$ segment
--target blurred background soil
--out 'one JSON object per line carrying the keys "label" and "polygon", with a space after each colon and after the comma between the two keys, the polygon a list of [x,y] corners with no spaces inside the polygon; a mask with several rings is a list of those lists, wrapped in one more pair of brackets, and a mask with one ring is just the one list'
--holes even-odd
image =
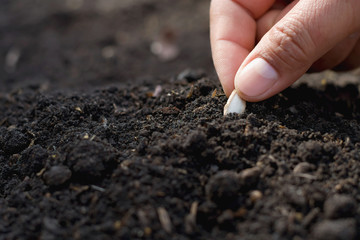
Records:
{"label": "blurred background soil", "polygon": [[2,0],[0,10],[0,91],[6,91],[20,85],[42,84],[43,89],[51,90],[60,88],[83,89],[87,86],[96,86],[110,84],[126,84],[130,82],[154,81],[168,78],[190,67],[194,69],[202,69],[209,74],[214,74],[210,51],[208,23],[209,0],[120,0],[54,0],[50,1],[42,0]]}

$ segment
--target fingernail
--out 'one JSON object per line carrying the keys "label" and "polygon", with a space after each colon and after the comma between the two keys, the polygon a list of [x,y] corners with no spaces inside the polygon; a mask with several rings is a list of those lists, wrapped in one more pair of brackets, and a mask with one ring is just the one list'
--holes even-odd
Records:
{"label": "fingernail", "polygon": [[236,89],[245,95],[250,97],[254,97],[258,96],[262,94],[272,87],[278,78],[278,74],[272,66],[268,62],[261,58],[256,58],[242,69],[235,77],[235,83]]}

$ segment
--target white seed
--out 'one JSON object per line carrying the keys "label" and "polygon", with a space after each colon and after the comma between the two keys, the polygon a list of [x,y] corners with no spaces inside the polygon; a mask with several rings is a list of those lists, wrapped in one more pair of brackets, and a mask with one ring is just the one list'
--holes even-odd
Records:
{"label": "white seed", "polygon": [[246,106],[246,102],[238,96],[235,90],[231,93],[231,94],[225,106],[224,107],[224,115],[226,115],[230,113],[234,113],[243,114],[245,110]]}

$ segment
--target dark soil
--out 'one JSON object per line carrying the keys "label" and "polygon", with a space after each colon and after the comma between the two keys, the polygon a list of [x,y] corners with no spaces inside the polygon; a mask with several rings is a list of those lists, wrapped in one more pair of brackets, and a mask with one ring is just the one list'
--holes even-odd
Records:
{"label": "dark soil", "polygon": [[[7,40],[0,41],[3,68],[0,105],[0,239],[296,239],[360,239],[360,188],[359,184],[360,164],[360,98],[359,94],[360,80],[356,74],[335,75],[327,73],[306,78],[299,84],[270,99],[260,103],[249,103],[245,115],[239,116],[234,114],[224,117],[222,112],[226,99],[210,65],[208,44],[203,36],[184,45],[199,47],[203,60],[188,59],[185,53],[192,50],[183,47],[178,58],[170,62],[161,63],[146,50],[132,51],[136,47],[116,45],[120,52],[130,50],[120,57],[131,64],[107,63],[97,56],[102,46],[98,37],[79,47],[87,56],[72,51],[78,39],[84,38],[84,32],[70,31],[75,24],[107,24],[116,20],[141,18],[148,11],[154,14],[160,9],[169,11],[174,8],[174,1],[137,1],[137,4],[121,5],[108,15],[96,14],[91,5],[75,13],[71,12],[71,21],[63,19],[61,5],[42,5],[48,15],[62,17],[54,22],[43,16],[29,25],[24,24],[32,14],[39,13],[30,1],[4,1],[0,32]],[[18,47],[30,55],[21,55],[17,69],[9,70],[4,59],[11,47],[10,40],[18,41],[23,37],[28,45]],[[53,23],[53,32],[64,31],[60,42],[61,48],[51,45],[44,52],[39,43],[44,40],[30,39],[31,34],[44,34]],[[208,1],[176,1],[180,12],[192,15],[193,6],[203,5],[202,11],[207,11]],[[69,51],[71,63],[59,64],[64,48]],[[23,9],[14,23],[9,20],[13,9]],[[178,34],[182,38],[181,31],[188,33],[207,33],[207,29],[191,31],[184,27]],[[112,77],[104,81],[104,68],[108,68]],[[121,12],[139,12],[133,15],[116,15]],[[203,70],[180,70],[182,66]],[[148,72],[139,72],[145,65],[149,67]],[[131,65],[137,59],[142,67]],[[75,70],[87,72],[70,75]],[[148,46],[146,41],[137,46]],[[91,60],[87,54],[94,55]],[[80,57],[76,63],[71,61]]]}

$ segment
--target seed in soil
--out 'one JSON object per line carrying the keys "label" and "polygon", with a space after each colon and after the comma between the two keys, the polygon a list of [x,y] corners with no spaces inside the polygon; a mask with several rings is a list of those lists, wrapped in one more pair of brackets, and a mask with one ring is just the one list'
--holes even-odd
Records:
{"label": "seed in soil", "polygon": [[243,114],[245,110],[246,106],[246,102],[238,96],[238,95],[234,89],[224,107],[224,115],[231,114],[229,113],[234,113]]}

